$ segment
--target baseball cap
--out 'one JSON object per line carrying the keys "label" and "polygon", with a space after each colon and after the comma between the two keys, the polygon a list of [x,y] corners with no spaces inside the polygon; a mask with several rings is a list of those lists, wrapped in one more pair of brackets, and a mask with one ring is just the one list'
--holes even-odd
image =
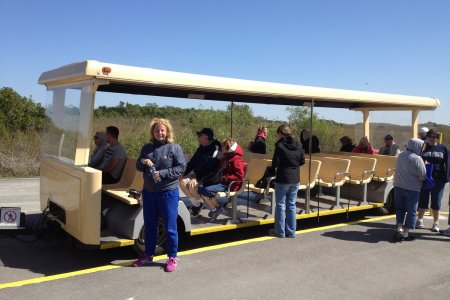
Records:
{"label": "baseball cap", "polygon": [[419,129],[419,132],[422,133],[426,133],[430,130],[426,127],[423,127]]}
{"label": "baseball cap", "polygon": [[214,133],[212,129],[208,128],[204,128],[200,131],[196,132],[198,137],[199,136],[202,134],[206,134],[204,135],[208,136],[208,139],[211,140],[214,138]]}

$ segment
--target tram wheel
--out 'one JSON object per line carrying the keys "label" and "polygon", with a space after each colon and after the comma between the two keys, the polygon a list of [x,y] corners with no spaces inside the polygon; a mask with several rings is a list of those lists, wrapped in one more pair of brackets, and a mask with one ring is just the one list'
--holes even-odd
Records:
{"label": "tram wheel", "polygon": [[384,205],[384,209],[387,210],[388,213],[391,214],[395,213],[395,201],[393,189],[389,194]]}
{"label": "tram wheel", "polygon": [[[159,255],[163,253],[165,250],[165,244],[167,236],[167,232],[166,232],[162,218],[158,218],[157,233],[157,240],[156,244],[155,255]],[[139,235],[137,239],[135,239],[134,243],[134,247],[135,251],[139,254],[143,254],[145,250],[145,226],[143,225],[139,233]]]}

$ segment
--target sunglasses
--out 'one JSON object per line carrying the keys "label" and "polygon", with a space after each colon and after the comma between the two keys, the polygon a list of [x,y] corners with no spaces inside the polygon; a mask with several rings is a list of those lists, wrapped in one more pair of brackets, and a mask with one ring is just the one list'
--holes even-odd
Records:
{"label": "sunglasses", "polygon": [[437,138],[439,137],[435,135],[432,135],[428,136],[428,138]]}

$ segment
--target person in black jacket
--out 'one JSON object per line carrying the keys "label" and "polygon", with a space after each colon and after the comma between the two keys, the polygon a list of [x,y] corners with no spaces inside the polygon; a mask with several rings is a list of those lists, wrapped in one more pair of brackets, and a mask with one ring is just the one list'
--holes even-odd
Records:
{"label": "person in black jacket", "polygon": [[267,127],[263,125],[258,128],[256,136],[253,142],[251,142],[251,145],[249,150],[254,153],[265,154],[267,153],[266,138],[268,133],[268,129]]}
{"label": "person in black jacket", "polygon": [[357,145],[354,144],[352,139],[348,136],[344,136],[340,138],[341,145],[342,145],[339,151],[344,152],[352,152],[353,148]]}
{"label": "person in black jacket", "polygon": [[192,205],[190,209],[193,215],[197,216],[203,207],[203,203],[198,191],[198,184],[204,176],[217,169],[220,159],[221,143],[214,139],[214,133],[212,129],[208,128],[203,128],[201,131],[197,132],[197,138],[199,146],[193,156],[187,164],[183,177],[180,178],[180,188],[191,201]]}
{"label": "person in black jacket", "polygon": [[300,141],[302,145],[302,147],[305,153],[309,153],[309,139],[311,138],[312,147],[311,148],[311,153],[320,153],[320,149],[319,140],[316,135],[312,134],[309,130],[305,129],[304,128],[301,132],[300,137]]}
{"label": "person in black jacket", "polygon": [[300,144],[292,138],[290,125],[284,124],[278,127],[277,132],[278,140],[275,145],[275,150],[272,161],[272,168],[276,168],[275,189],[276,200],[275,219],[275,224],[274,229],[269,232],[269,234],[282,238],[286,237],[291,238],[295,238],[296,224],[296,202],[300,179],[299,167],[305,163],[304,153]]}

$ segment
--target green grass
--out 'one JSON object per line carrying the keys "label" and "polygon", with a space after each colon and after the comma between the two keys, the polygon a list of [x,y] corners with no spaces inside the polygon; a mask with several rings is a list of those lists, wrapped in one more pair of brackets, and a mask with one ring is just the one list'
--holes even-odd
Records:
{"label": "green grass", "polygon": [[[41,134],[36,132],[10,134],[0,139],[0,177],[22,177],[39,176]],[[204,127],[210,127],[215,131],[217,139],[221,140],[230,136],[230,130],[229,119],[225,117],[217,118],[217,116],[195,112],[195,116],[188,120],[180,118],[170,118],[174,128],[175,142],[181,145],[186,154],[193,154],[198,146],[195,132]],[[132,118],[128,117],[95,118],[92,132],[104,131],[106,127],[112,125],[117,126],[120,130],[119,140],[126,147],[129,157],[137,157],[143,145],[150,141],[150,124],[151,118],[143,117]],[[275,133],[276,129],[281,123],[277,121],[266,121],[255,118],[250,123],[247,118],[236,118],[233,127],[233,136],[244,149],[245,152],[250,140],[254,138],[257,127],[264,123],[269,127],[268,148],[272,153],[276,137]],[[342,127],[334,127],[333,132],[327,132],[325,128],[320,128],[316,132],[321,142],[321,150],[339,150],[339,137],[345,134],[353,138],[356,144],[359,140],[362,130],[362,125],[342,125]],[[387,133],[392,134],[399,143],[409,138],[410,132],[409,126],[403,126],[387,124],[371,124],[371,141],[376,150],[383,144],[383,138]],[[430,128],[437,127],[442,131],[444,144],[449,148],[450,127],[445,125],[421,124]],[[293,133],[298,139],[298,132]]]}

